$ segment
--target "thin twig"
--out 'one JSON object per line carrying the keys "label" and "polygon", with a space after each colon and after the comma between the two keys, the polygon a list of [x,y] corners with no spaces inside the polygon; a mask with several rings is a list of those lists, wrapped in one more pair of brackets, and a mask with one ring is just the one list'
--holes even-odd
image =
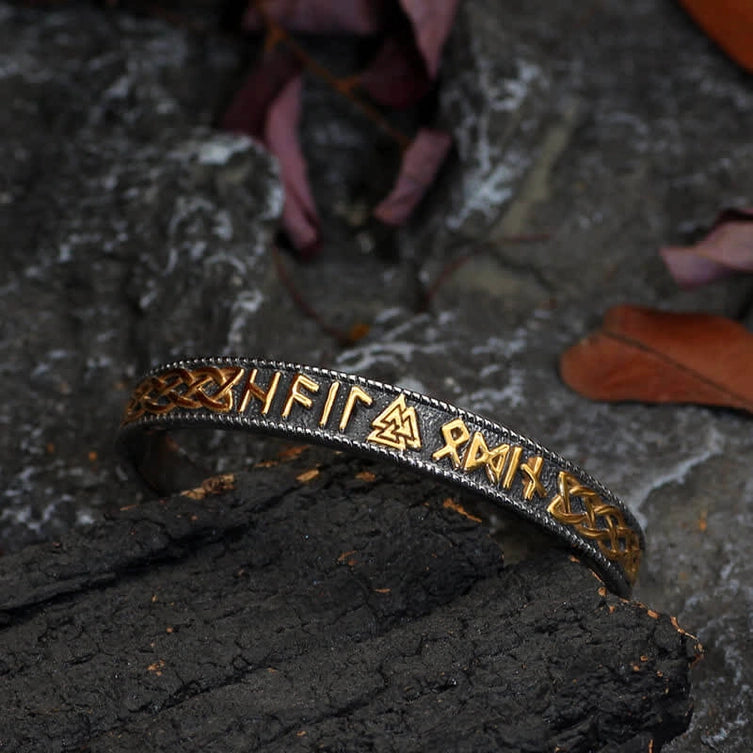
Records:
{"label": "thin twig", "polygon": [[348,99],[368,118],[386,133],[404,150],[410,146],[411,138],[391,124],[377,108],[364,100],[354,92],[354,80],[352,76],[344,79],[339,79],[309,54],[271,15],[264,6],[264,0],[254,0],[254,6],[262,17],[267,28],[269,36],[265,46],[276,44],[280,41],[284,42],[298,58],[304,66],[330,86],[334,90]]}
{"label": "thin twig", "polygon": [[355,326],[351,332],[347,332],[326,322],[317,310],[313,307],[296,286],[285,265],[277,245],[272,245],[272,254],[278,276],[281,282],[291,297],[296,307],[306,316],[314,321],[324,333],[336,340],[339,345],[344,346],[352,345],[361,336],[361,328]]}
{"label": "thin twig", "polygon": [[[483,251],[488,249],[488,245],[481,245],[467,254],[463,254],[452,259],[442,268],[435,279],[426,289],[419,307],[420,312],[427,311],[442,286],[461,268],[469,261],[477,256]],[[495,240],[495,244],[514,244],[538,242],[550,239],[550,233],[538,233],[512,236],[505,236]]]}

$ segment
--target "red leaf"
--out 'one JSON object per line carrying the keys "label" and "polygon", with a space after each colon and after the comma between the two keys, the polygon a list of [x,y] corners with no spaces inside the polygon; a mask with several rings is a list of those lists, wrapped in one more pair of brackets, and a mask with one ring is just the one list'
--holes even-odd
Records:
{"label": "red leaf", "polygon": [[612,308],[605,316],[602,329],[569,349],[560,358],[560,372],[563,380],[573,389],[591,399],[617,401],[633,400],[660,403],[695,403],[739,408],[753,413],[753,334],[737,322],[708,314],[664,312],[642,307],[625,305]]}
{"label": "red leaf", "polygon": [[227,130],[245,133],[259,140],[264,140],[265,125],[269,108],[287,83],[300,73],[301,64],[294,55],[278,46],[264,55],[262,62],[250,72],[222,118],[222,127]]}
{"label": "red leaf", "polygon": [[[272,49],[263,65],[253,71],[225,115],[224,127],[243,131],[262,140],[278,158],[286,197],[283,213],[283,223],[294,245],[303,252],[312,252],[319,242],[319,225],[314,203],[306,176],[306,167],[296,133],[299,117],[301,84],[298,75],[302,66],[312,70],[352,100],[403,145],[408,139],[393,127],[372,104],[359,101],[352,89],[351,81],[356,81],[379,102],[397,107],[415,103],[427,92],[438,68],[442,48],[451,27],[459,0],[399,0],[410,22],[415,40],[399,40],[400,23],[393,31],[395,38],[388,37],[372,63],[361,76],[337,79],[308,55],[287,32],[293,30],[314,33],[344,32],[369,35],[383,30],[388,0],[265,0],[251,0],[244,21],[246,28],[267,28],[267,45]],[[432,182],[451,144],[449,134],[422,128],[404,151],[399,174],[393,189],[374,211],[376,217],[386,223],[396,225],[404,222]],[[280,51],[280,42],[285,42],[286,53]]]}
{"label": "red leaf", "polygon": [[278,158],[285,197],[282,220],[285,229],[295,247],[305,256],[310,256],[317,250],[320,240],[320,228],[315,205],[306,175],[306,164],[299,144],[297,131],[300,114],[300,96],[302,77],[297,75],[283,89],[270,107],[267,115],[264,133],[264,141],[267,146]]}
{"label": "red leaf", "polygon": [[671,274],[677,283],[684,287],[694,287],[731,274],[736,271],[745,272],[753,272],[753,209],[728,209],[720,214],[709,234],[692,247],[671,246],[660,249],[660,253]]}
{"label": "red leaf", "polygon": [[[264,9],[277,22],[289,31],[320,34],[325,33],[348,33],[360,35],[376,34],[382,28],[384,0],[265,0]],[[265,26],[260,13],[254,7],[255,3],[251,2],[244,16],[243,27],[248,30],[259,30]]]}
{"label": "red leaf", "polygon": [[430,78],[435,78],[437,74],[443,46],[452,26],[459,0],[400,0],[400,4],[413,25],[417,46],[425,61]]}
{"label": "red leaf", "polygon": [[404,152],[397,180],[389,195],[374,209],[374,217],[389,225],[399,225],[405,222],[414,208],[419,202],[434,179],[452,143],[450,135],[443,131],[423,128],[419,130],[414,140]]}
{"label": "red leaf", "polygon": [[385,41],[376,56],[369,65],[360,75],[358,79],[360,86],[376,101],[389,107],[402,108],[417,103],[429,90],[431,82],[428,77],[423,59],[414,44],[390,36]]}
{"label": "red leaf", "polygon": [[297,130],[300,112],[301,64],[293,54],[283,48],[276,47],[266,53],[261,64],[252,70],[223,117],[222,125],[226,129],[245,133],[261,141],[278,159],[285,198],[282,219],[283,225],[293,244],[304,255],[311,255],[317,248],[320,238],[318,217],[306,176],[306,166],[298,141]]}

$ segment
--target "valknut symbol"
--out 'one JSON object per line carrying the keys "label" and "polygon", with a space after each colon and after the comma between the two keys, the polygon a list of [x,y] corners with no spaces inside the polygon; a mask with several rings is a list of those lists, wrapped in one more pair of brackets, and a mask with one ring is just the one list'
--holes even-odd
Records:
{"label": "valknut symbol", "polygon": [[401,394],[386,407],[371,423],[373,430],[367,437],[368,441],[387,446],[398,450],[411,449],[420,449],[422,445],[417,416],[415,409],[406,405],[405,397]]}

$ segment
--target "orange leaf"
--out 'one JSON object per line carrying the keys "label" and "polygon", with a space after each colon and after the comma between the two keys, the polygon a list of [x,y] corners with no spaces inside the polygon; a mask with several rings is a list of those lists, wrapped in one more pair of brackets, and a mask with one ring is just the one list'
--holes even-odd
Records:
{"label": "orange leaf", "polygon": [[710,37],[720,45],[724,51],[740,65],[753,73],[753,3],[749,0],[680,0],[681,4]]}
{"label": "orange leaf", "polygon": [[665,312],[637,306],[622,305],[607,311],[602,329],[564,352],[560,360],[560,376],[571,388],[591,399],[615,401],[633,400],[660,403],[695,403],[730,407],[753,411],[753,334],[737,322],[708,314]]}

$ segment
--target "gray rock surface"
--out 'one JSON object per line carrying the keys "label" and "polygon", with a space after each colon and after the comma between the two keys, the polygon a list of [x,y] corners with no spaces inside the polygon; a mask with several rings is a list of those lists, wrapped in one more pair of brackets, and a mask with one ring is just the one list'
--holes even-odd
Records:
{"label": "gray rock surface", "polygon": [[273,160],[253,142],[209,129],[214,102],[189,83],[227,75],[233,56],[202,48],[183,33],[154,22],[84,10],[42,14],[3,9],[0,96],[3,102],[2,185],[3,271],[2,371],[8,390],[24,399],[4,401],[1,409],[4,505],[1,513],[3,547],[16,547],[33,537],[50,535],[73,524],[92,520],[118,478],[112,454],[112,428],[123,405],[127,384],[155,359],[192,352],[265,347],[273,331],[248,322],[266,310],[278,311],[268,250],[281,208],[282,196]]}
{"label": "gray rock surface", "polygon": [[[98,518],[113,489],[136,493],[110,451],[127,383],[147,364],[180,354],[243,352],[334,366],[414,387],[494,417],[580,463],[624,497],[645,524],[649,547],[636,596],[660,611],[669,611],[706,646],[706,657],[694,672],[696,711],[689,730],[664,750],[748,752],[753,711],[753,654],[750,650],[753,572],[746,550],[753,525],[750,418],[735,412],[692,407],[593,404],[570,392],[558,379],[555,362],[563,349],[594,328],[609,305],[626,302],[749,316],[750,278],[733,279],[689,293],[677,290],[655,252],[661,244],[684,241],[712,221],[719,207],[748,204],[753,193],[752,81],[726,60],[673,3],[648,0],[627,4],[606,0],[575,12],[564,4],[465,0],[445,59],[439,118],[456,135],[457,153],[410,227],[395,237],[379,234],[365,221],[370,191],[351,195],[335,182],[340,164],[350,164],[347,185],[357,187],[351,156],[372,167],[385,145],[347,122],[348,114],[314,86],[307,96],[303,135],[307,152],[320,154],[311,178],[327,224],[321,258],[306,267],[283,260],[296,284],[325,321],[344,330],[361,321],[371,326],[367,337],[345,349],[300,312],[274,272],[269,250],[282,202],[272,162],[255,145],[209,131],[221,86],[237,60],[232,47],[147,20],[73,8],[42,13],[3,7],[0,15],[0,123],[2,270],[1,366],[8,397],[0,407],[3,504],[0,543],[6,551]],[[469,257],[431,296],[427,311],[416,306],[449,262]],[[246,463],[244,448],[212,438],[229,466]],[[547,233],[545,241],[511,242],[511,235]]]}

